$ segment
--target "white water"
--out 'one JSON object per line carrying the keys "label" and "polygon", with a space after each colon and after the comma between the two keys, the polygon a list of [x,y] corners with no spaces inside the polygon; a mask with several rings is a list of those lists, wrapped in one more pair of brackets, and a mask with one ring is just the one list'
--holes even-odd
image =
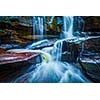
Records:
{"label": "white water", "polygon": [[44,38],[44,33],[43,35],[44,29],[44,24],[43,26],[44,17],[34,16],[33,19],[33,36],[38,35],[39,35],[39,38],[38,39],[40,40]]}
{"label": "white water", "polygon": [[62,40],[57,40],[59,41],[56,41],[53,47],[53,48],[52,52],[56,61],[61,61],[62,54],[62,50],[63,42]]}
{"label": "white water", "polygon": [[[50,83],[55,82],[53,83],[58,82],[68,82],[66,83],[71,82],[71,83],[74,82],[90,82],[90,81],[86,79],[82,73],[76,68],[70,64],[62,62],[61,61],[62,50],[63,40],[58,40],[54,45],[53,50],[52,48],[52,52],[51,54],[49,53],[44,52],[41,50],[29,50],[25,49],[21,50],[12,50],[14,53],[14,51],[17,52],[35,52],[40,53],[43,58],[44,58],[42,62],[42,63],[34,65],[34,66],[32,65],[31,67],[35,67],[35,70],[34,70],[30,72],[28,72],[19,78],[14,81],[17,82],[21,82],[23,79],[28,80],[24,82],[31,82],[33,83],[34,81],[35,83],[40,82],[41,84],[41,82],[45,83],[45,82],[49,83],[50,81]],[[73,17],[67,16],[69,17],[64,16],[64,38],[68,38],[69,39],[73,38]],[[41,19],[42,18],[38,17],[38,23],[36,20],[36,30],[39,30],[39,34],[43,35],[43,27],[42,29],[43,24]],[[32,44],[31,47],[34,46],[35,46],[39,43],[36,44]],[[52,16],[51,23],[53,18]],[[38,42],[40,43],[42,42]],[[29,48],[28,46],[27,48]],[[10,50],[9,52],[11,52]]]}
{"label": "white water", "polygon": [[38,47],[47,43],[48,45],[50,41],[46,39],[43,40],[39,41],[38,41],[31,44],[26,47],[26,49],[35,49],[33,48]]}
{"label": "white water", "polygon": [[64,16],[63,19],[63,34],[64,36],[62,37],[67,38],[71,38],[69,39],[73,38],[73,16]]}
{"label": "white water", "polygon": [[[51,61],[47,62],[42,62],[41,64],[37,64],[35,67],[36,69],[32,71],[27,73],[16,80],[15,82],[22,82],[22,80],[27,80],[23,82],[36,83],[53,83],[58,82],[62,83],[63,82],[70,83],[75,82],[73,83],[77,82],[75,83],[91,82],[85,78],[80,71],[73,66],[67,63],[63,63],[59,61],[55,62],[56,61]],[[32,67],[34,67],[33,65]]]}
{"label": "white water", "polygon": [[[69,64],[66,62],[62,62],[58,60],[55,61],[51,55],[47,53],[40,50],[35,50],[19,49],[11,49],[13,50],[8,50],[8,52],[18,52],[16,53],[29,52],[37,53],[42,54],[40,55],[44,58],[43,59],[42,63],[30,66],[32,70],[32,66],[34,70],[29,71],[22,76],[16,79],[14,82],[22,82],[22,80],[26,80],[24,82],[36,83],[40,82],[38,83],[47,83],[45,82],[49,83],[62,82],[68,82],[66,83],[71,82],[69,83],[75,82],[73,83],[78,82],[76,83],[80,82],[79,83],[83,82],[81,83],[86,82],[90,82],[90,81],[86,79],[82,73],[76,68],[70,64]],[[54,56],[56,56],[55,54]]]}

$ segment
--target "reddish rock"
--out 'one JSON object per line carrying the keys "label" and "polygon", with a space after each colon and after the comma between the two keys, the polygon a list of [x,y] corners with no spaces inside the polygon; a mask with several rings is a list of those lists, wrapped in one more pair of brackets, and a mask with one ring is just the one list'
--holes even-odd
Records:
{"label": "reddish rock", "polygon": [[5,64],[12,63],[25,61],[30,60],[39,54],[33,53],[4,53],[6,54],[1,54],[0,57],[0,65]]}
{"label": "reddish rock", "polygon": [[31,53],[29,52],[25,53],[27,52],[21,53],[13,53],[15,52],[7,53],[7,52],[3,54],[0,54],[0,82],[9,82],[23,74],[30,66],[34,64],[42,62],[41,61],[41,57],[40,55],[36,53]]}

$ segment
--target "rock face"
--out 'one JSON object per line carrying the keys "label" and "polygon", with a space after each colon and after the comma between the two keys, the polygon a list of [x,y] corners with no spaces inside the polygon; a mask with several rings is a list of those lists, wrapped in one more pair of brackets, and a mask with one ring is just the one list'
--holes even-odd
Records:
{"label": "rock face", "polygon": [[80,58],[80,63],[83,69],[83,72],[94,81],[96,82],[100,82],[100,44],[99,46],[100,41],[100,37],[96,37],[98,38],[91,38],[85,41],[84,50],[82,53],[82,54]]}
{"label": "rock face", "polygon": [[62,52],[62,59],[61,57],[62,61],[72,62],[76,62],[79,55],[79,53],[78,44],[77,44],[74,42],[67,41],[63,41]]}
{"label": "rock face", "polygon": [[95,37],[93,38],[91,38],[85,41],[85,51],[88,51],[94,53],[100,53],[100,37],[96,37],[98,38]]}
{"label": "rock face", "polygon": [[65,40],[63,41],[62,50],[62,56],[61,60],[64,61],[71,62],[69,63],[75,62],[73,63],[79,62],[81,66],[84,73],[88,77],[95,82],[100,82],[100,44],[99,46],[100,41],[100,37],[90,37],[87,39],[84,38],[83,41],[81,38],[80,41],[70,40]]}
{"label": "rock face", "polygon": [[[39,40],[41,37],[40,33],[34,33],[34,31],[35,31],[33,27],[35,22],[33,21],[33,17],[31,16],[1,16],[0,19],[0,43],[3,44],[11,44],[16,43],[22,46],[25,46],[30,43],[36,40]],[[60,16],[55,16],[49,17],[51,16],[46,16],[43,24],[44,26],[43,25],[44,30],[43,31],[43,38],[47,38],[50,39],[55,38],[59,38],[61,33],[63,29],[62,26],[63,28],[62,21],[62,17]],[[36,24],[37,25],[36,27],[37,29],[37,26],[41,27],[37,24]],[[38,19],[36,22],[39,21]],[[36,16],[39,17],[41,16]],[[37,30],[39,30],[38,28]]]}
{"label": "rock face", "polygon": [[81,58],[80,59],[80,63],[82,67],[84,74],[86,74],[90,79],[91,77],[91,81],[92,80],[95,82],[100,82],[100,55],[98,56],[94,56],[90,57],[92,56],[87,57],[85,56]]}
{"label": "rock face", "polygon": [[[19,45],[19,47],[22,46],[26,45],[32,41],[32,37],[31,39],[25,39],[22,37],[29,35],[31,35],[32,31],[32,17],[30,16],[23,16],[25,17],[21,16],[1,16],[0,19],[0,44],[4,44],[2,45],[6,44],[11,45],[13,49],[13,46],[12,45],[20,44]],[[9,49],[11,49],[10,47]]]}
{"label": "rock face", "polygon": [[75,16],[74,19],[74,31],[84,32],[82,31],[87,32],[100,32],[100,23],[99,25],[100,21],[100,16]]}

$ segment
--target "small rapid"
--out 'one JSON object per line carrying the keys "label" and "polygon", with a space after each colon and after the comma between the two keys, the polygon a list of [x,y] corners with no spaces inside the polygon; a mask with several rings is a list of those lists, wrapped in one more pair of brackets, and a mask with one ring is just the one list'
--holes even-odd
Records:
{"label": "small rapid", "polygon": [[[35,34],[37,29],[40,32],[38,32],[42,37],[42,41],[36,42],[38,43],[33,43],[30,45],[29,45],[24,49],[20,49],[10,50],[10,52],[33,52],[38,53],[40,54],[42,58],[42,62],[35,65],[30,66],[30,67],[26,72],[25,74],[17,78],[14,82],[21,82],[38,83],[54,83],[58,82],[63,83],[63,82],[68,83],[79,83],[90,82],[82,73],[80,70],[71,64],[70,64],[67,62],[65,62],[61,61],[62,54],[62,50],[63,42],[64,40],[73,39],[73,17],[71,16],[64,16],[63,19],[63,38],[59,40],[57,40],[51,48],[49,47],[45,48],[41,50],[34,50],[33,51],[34,47],[38,46],[43,43],[48,42],[49,44],[49,41],[43,39],[43,17],[33,17],[34,25],[33,23],[34,32]],[[52,22],[54,18],[55,17],[51,17],[50,23],[51,22]],[[35,70],[32,70],[33,69]]]}

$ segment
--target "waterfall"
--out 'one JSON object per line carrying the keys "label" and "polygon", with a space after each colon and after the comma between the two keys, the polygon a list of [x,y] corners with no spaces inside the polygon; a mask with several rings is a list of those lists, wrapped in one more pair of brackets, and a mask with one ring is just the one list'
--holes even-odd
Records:
{"label": "waterfall", "polygon": [[63,16],[63,34],[64,36],[62,37],[67,38],[73,38],[73,16]]}
{"label": "waterfall", "polygon": [[33,19],[33,36],[35,39],[37,34],[38,37],[36,37],[40,40],[44,38],[44,33],[43,35],[44,31],[44,17],[43,16],[39,17],[41,16],[34,16]]}
{"label": "waterfall", "polygon": [[61,61],[62,54],[62,50],[63,42],[62,40],[57,40],[59,41],[56,41],[53,47],[52,53],[55,60],[57,61]]}
{"label": "waterfall", "polygon": [[[33,35],[35,39],[36,35],[40,37],[38,38],[39,40],[44,39],[44,35],[45,25],[44,26],[45,17],[41,16],[34,16],[33,19]],[[63,36],[61,37],[66,38],[72,38],[73,36],[73,16],[63,16]],[[53,15],[50,19],[49,25],[50,24],[52,24],[54,17]]]}
{"label": "waterfall", "polygon": [[[51,55],[50,53],[43,52],[42,50],[37,51],[39,50],[29,50],[27,51],[26,49],[25,52],[33,52],[40,53],[43,58],[43,62],[39,64],[33,65],[30,67],[34,67],[35,65],[35,69],[30,72],[28,72],[22,76],[16,79],[15,82],[29,82],[33,83],[31,82],[39,83],[37,82],[44,83],[63,82],[91,82],[85,78],[83,74],[79,71],[80,70],[76,68],[72,65],[61,61],[62,53],[63,41],[70,38],[71,40],[73,37],[73,17],[69,16],[64,16],[63,19],[63,31],[64,39],[56,41],[53,47]],[[43,39],[43,28],[44,30],[43,25],[44,25],[43,22],[43,17],[33,17],[33,28],[34,34],[39,34],[41,38],[39,39]],[[47,41],[47,40],[45,41],[43,40],[39,42],[31,45],[32,46],[27,47],[27,49],[32,49],[32,47],[34,47],[38,45]],[[52,23],[54,17],[51,17],[51,21],[50,22]],[[23,52],[25,50],[20,50]]]}
{"label": "waterfall", "polygon": [[65,39],[59,40],[54,44],[54,48],[55,52],[54,50],[55,53],[54,54],[56,55],[56,59],[57,61],[61,61],[62,53],[63,40],[64,41],[66,41],[68,39],[72,39],[73,37],[73,16],[63,16],[63,38]]}
{"label": "waterfall", "polygon": [[33,20],[33,34],[32,34],[34,39],[35,39],[36,31],[36,17],[34,15]]}

